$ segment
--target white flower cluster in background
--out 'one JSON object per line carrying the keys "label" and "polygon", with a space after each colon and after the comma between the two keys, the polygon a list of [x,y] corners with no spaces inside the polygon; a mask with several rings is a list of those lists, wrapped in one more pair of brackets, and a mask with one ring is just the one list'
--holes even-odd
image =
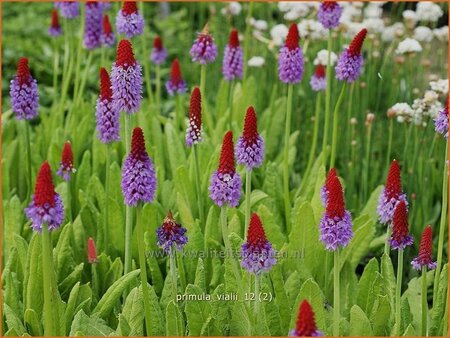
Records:
{"label": "white flower cluster in background", "polygon": [[399,43],[397,48],[396,50],[396,54],[404,54],[417,53],[422,51],[422,47],[420,43],[416,40],[411,38],[406,38]]}
{"label": "white flower cluster in background", "polygon": [[433,34],[439,41],[444,42],[448,42],[448,26],[442,26],[444,27],[437,28],[433,30]]}
{"label": "white flower cluster in background", "polygon": [[420,42],[431,42],[433,38],[433,32],[429,27],[423,26],[419,26],[415,28],[414,33],[414,39],[418,40]]}
{"label": "white flower cluster in background", "polygon": [[263,57],[259,56],[252,56],[248,61],[248,66],[251,67],[258,67],[256,68],[262,67],[265,63],[265,59]]}
{"label": "white flower cluster in background", "polygon": [[416,9],[416,13],[418,21],[431,22],[436,22],[443,14],[443,12],[441,8],[438,4],[431,2],[427,2],[423,1],[418,3]]}
{"label": "white flower cluster in background", "polygon": [[301,39],[318,40],[326,39],[328,35],[328,30],[323,27],[321,23],[316,20],[306,19],[300,21],[300,23],[296,26],[298,26],[299,34]]}
{"label": "white flower cluster in background", "polygon": [[390,26],[385,27],[381,35],[381,39],[386,42],[390,42],[394,40],[403,36],[404,36],[405,32],[405,27],[403,23],[399,22],[397,22]]}
{"label": "white flower cluster in background", "polygon": [[224,15],[236,16],[240,14],[242,9],[242,7],[240,3],[238,2],[228,2],[225,7],[224,6],[221,10],[221,14]]}
{"label": "white flower cluster in background", "polygon": [[[313,62],[314,65],[320,65],[318,64],[325,66],[327,65],[328,54],[328,50],[327,49],[323,49],[318,52],[316,57]],[[331,52],[330,57],[330,65],[333,67],[337,60],[337,55],[333,52]]]}
{"label": "white flower cluster in background", "polygon": [[277,24],[271,28],[270,33],[273,43],[277,46],[282,46],[287,36],[289,30],[287,26],[283,24]]}
{"label": "white flower cluster in background", "polygon": [[429,83],[431,90],[442,96],[446,96],[448,95],[449,83],[449,79],[438,79],[440,80],[432,81]]}

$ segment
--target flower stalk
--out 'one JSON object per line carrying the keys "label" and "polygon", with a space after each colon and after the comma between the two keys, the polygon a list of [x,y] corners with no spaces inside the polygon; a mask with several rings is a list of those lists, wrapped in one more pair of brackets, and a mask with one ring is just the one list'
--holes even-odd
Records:
{"label": "flower stalk", "polygon": [[396,332],[393,334],[396,336],[400,336],[401,334],[401,289],[402,285],[403,265],[403,249],[398,249],[398,253],[397,276],[396,284],[395,305],[395,324]]}
{"label": "flower stalk", "polygon": [[427,314],[428,310],[427,293],[427,266],[423,264],[422,269],[422,292],[421,296],[422,304],[422,320],[421,335],[425,337],[425,336],[429,336],[427,334]]}
{"label": "flower stalk", "polygon": [[328,143],[329,127],[330,117],[331,95],[331,64],[332,42],[332,33],[330,29],[328,32],[327,48],[328,52],[327,57],[326,78],[326,82],[327,86],[326,85],[325,110],[325,115],[323,143],[322,148],[323,158],[323,162],[326,168],[327,167],[328,151]]}
{"label": "flower stalk", "polygon": [[336,154],[337,145],[338,139],[338,113],[344,97],[346,87],[346,83],[344,82],[339,96],[334,109],[333,116],[332,140],[331,151],[330,164],[330,168],[333,168],[335,166]]}
{"label": "flower stalk", "polygon": [[286,119],[285,130],[285,137],[284,152],[283,175],[284,195],[285,213],[286,227],[289,233],[290,229],[290,223],[291,219],[290,215],[291,209],[290,195],[289,186],[289,142],[291,126],[292,112],[293,90],[293,84],[288,84],[287,105]]}
{"label": "flower stalk", "polygon": [[333,313],[333,336],[337,337],[339,336],[340,314],[340,265],[339,248],[334,251],[334,282],[333,280],[334,286],[334,295],[333,300],[334,298]]}

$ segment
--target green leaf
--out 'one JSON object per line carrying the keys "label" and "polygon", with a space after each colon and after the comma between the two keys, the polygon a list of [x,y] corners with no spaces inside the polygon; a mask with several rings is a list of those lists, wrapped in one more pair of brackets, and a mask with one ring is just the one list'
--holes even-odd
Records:
{"label": "green leaf", "polygon": [[[366,313],[371,310],[372,307],[375,300],[373,292],[369,291],[374,288],[373,284],[377,277],[377,273],[379,269],[378,262],[376,258],[372,258],[365,267],[358,284],[357,299],[357,305]],[[373,298],[369,298],[369,294],[371,297]]]}
{"label": "green leaf", "polygon": [[195,285],[189,284],[186,289],[186,296],[192,295],[193,300],[189,299],[186,301],[185,308],[185,314],[186,312],[188,331],[190,336],[199,336],[201,333],[203,325],[207,320],[211,311],[211,303],[207,301],[203,301],[198,299],[198,297],[201,297],[205,292]]}
{"label": "green leaf", "polygon": [[104,320],[95,315],[91,316],[92,317],[87,316],[83,310],[80,310],[75,316],[71,327],[70,336],[74,336],[79,334],[80,332],[84,335],[89,336],[107,336],[113,333],[115,331],[108,326],[107,326]]}
{"label": "green leaf", "polygon": [[15,235],[20,235],[21,228],[23,223],[23,209],[20,202],[19,198],[15,194],[10,200],[5,202],[3,209],[4,214],[3,216],[4,224],[2,240],[3,250],[3,254],[5,261],[7,260],[12,247],[14,242]]}
{"label": "green leaf", "polygon": [[391,309],[389,301],[388,296],[384,295],[378,295],[376,299],[372,310],[369,319],[372,324],[373,334],[376,336],[387,336],[390,334],[389,329],[389,324],[387,318],[391,317],[390,316]]}
{"label": "green leaf", "polygon": [[58,285],[58,288],[63,299],[67,299],[73,287],[81,278],[84,266],[84,263],[80,263],[79,265],[75,267],[71,273]]}
{"label": "green leaf", "polygon": [[7,325],[9,330],[13,329],[19,336],[27,332],[22,322],[18,316],[8,305],[4,303],[3,306],[3,314],[4,314]]}
{"label": "green leaf", "polygon": [[360,215],[367,214],[372,220],[375,224],[378,220],[378,216],[377,209],[378,201],[380,194],[384,187],[384,186],[381,185],[374,189],[374,190],[371,194],[365,206],[361,212]]}
{"label": "green leaf", "polygon": [[214,319],[215,319],[215,323],[219,331],[219,335],[227,335],[228,328],[229,324],[230,312],[229,313],[230,307],[230,302],[223,299],[219,299],[219,295],[221,298],[226,292],[224,284],[220,284],[214,291],[212,295],[212,309],[211,313]]}
{"label": "green leaf", "polygon": [[92,312],[97,315],[102,318],[106,318],[109,314],[123,293],[131,284],[135,282],[136,277],[139,275],[140,271],[139,269],[132,271],[118,279],[106,292]]}
{"label": "green leaf", "polygon": [[440,275],[439,286],[436,299],[434,303],[433,308],[431,312],[431,318],[429,331],[429,335],[432,336],[445,335],[446,333],[442,331],[443,327],[443,323],[448,320],[445,316],[446,297],[447,293],[448,283],[448,264],[445,264],[442,269]]}
{"label": "green leaf", "polygon": [[173,300],[168,303],[166,310],[166,330],[165,332],[167,336],[185,336],[185,326],[183,317],[181,312],[177,304]]}
{"label": "green leaf", "polygon": [[[148,285],[149,290],[150,310],[150,316],[152,319],[150,324],[151,332],[146,334],[149,336],[160,336],[164,334],[164,329],[165,325],[164,320],[164,315],[162,310],[159,304],[158,298],[153,287]],[[140,291],[142,294],[142,287],[140,287]]]}
{"label": "green leaf", "polygon": [[[131,291],[128,295],[125,301],[123,309],[121,314],[128,324],[130,328],[130,332],[128,332],[128,335],[133,336],[144,336],[144,307],[141,288],[135,287]],[[150,335],[150,333],[147,334]]]}
{"label": "green leaf", "polygon": [[[388,254],[383,254],[381,261],[381,274],[383,277],[384,285],[382,293],[387,295],[390,303],[391,309],[394,309],[395,303],[395,299],[396,279],[392,262]],[[394,311],[391,311],[390,323],[393,323],[394,319]]]}
{"label": "green leaf", "polygon": [[197,267],[195,275],[195,280],[194,284],[204,291],[205,293],[206,291],[205,273],[204,264],[202,258],[198,258],[198,260]]}
{"label": "green leaf", "polygon": [[298,272],[294,271],[286,280],[284,288],[285,288],[286,294],[288,299],[289,305],[292,308],[294,305],[295,300],[302,285],[304,281],[302,281]]}
{"label": "green leaf", "polygon": [[277,222],[274,216],[270,211],[265,205],[261,204],[258,209],[258,213],[264,226],[265,231],[268,239],[276,250],[280,250],[283,246],[287,239],[282,230],[280,223]]}
{"label": "green leaf", "polygon": [[408,337],[417,336],[416,332],[412,324],[409,324],[406,328],[405,332],[404,332],[403,336]]}
{"label": "green leaf", "polygon": [[27,331],[33,336],[42,336],[43,334],[43,329],[40,321],[37,314],[36,313],[33,309],[27,309],[24,314],[24,321],[27,328]]}
{"label": "green leaf", "polygon": [[170,122],[165,125],[165,134],[166,138],[169,161],[172,174],[172,177],[175,177],[177,169],[185,163],[186,163],[186,155],[184,151],[184,148],[172,124]]}
{"label": "green leaf", "polygon": [[27,266],[26,271],[28,271],[28,277],[25,281],[24,298],[25,309],[33,309],[37,315],[38,314],[40,321],[43,308],[43,293],[42,262],[42,252],[41,237],[35,233],[30,241],[27,259]]}
{"label": "green leaf", "polygon": [[[281,270],[281,266],[277,264],[273,266],[272,270],[270,272],[270,278],[271,278],[275,295],[275,302],[279,309],[280,316],[281,322],[281,328],[282,332],[287,332],[289,329],[289,319],[292,312],[292,308],[290,307],[290,303],[288,299],[286,294],[286,290]],[[298,291],[297,292],[294,297],[297,297]]]}
{"label": "green leaf", "polygon": [[363,310],[357,305],[353,305],[350,311],[350,336],[372,336],[373,334],[370,322]]}
{"label": "green leaf", "polygon": [[248,336],[252,335],[252,327],[249,313],[244,302],[234,302],[232,306],[231,314],[232,313],[230,324],[230,336]]}

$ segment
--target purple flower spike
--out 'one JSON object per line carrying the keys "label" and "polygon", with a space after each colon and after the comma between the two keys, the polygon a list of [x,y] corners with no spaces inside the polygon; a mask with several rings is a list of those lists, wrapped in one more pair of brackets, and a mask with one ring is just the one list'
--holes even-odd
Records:
{"label": "purple flower spike", "polygon": [[448,139],[449,117],[448,119],[448,98],[447,101],[445,108],[438,113],[438,115],[434,121],[435,123],[435,131],[445,137],[445,139]]}
{"label": "purple flower spike", "polygon": [[121,185],[125,203],[129,206],[136,206],[140,201],[150,203],[155,199],[156,185],[157,185],[154,167],[152,161],[147,153],[145,149],[145,143],[143,133],[141,128],[137,127],[133,130],[131,151],[126,159],[122,169],[122,180]]}
{"label": "purple flower spike", "polygon": [[360,75],[363,63],[363,57],[361,53],[361,48],[367,33],[367,30],[364,28],[357,34],[351,43],[349,47],[342,52],[338,59],[336,67],[336,75],[337,79],[341,81],[345,81],[351,83],[358,79]]}
{"label": "purple flower spike", "polygon": [[197,62],[203,65],[214,62],[217,56],[218,51],[213,38],[208,32],[208,28],[206,25],[202,33],[198,34],[198,36],[191,48],[190,53],[192,57],[192,61]]}
{"label": "purple flower spike", "polygon": [[344,199],[342,187],[337,176],[332,176],[329,183],[327,185],[328,193],[326,210],[320,221],[320,239],[325,246],[327,250],[334,251],[338,249],[338,247],[343,247],[347,246],[353,236],[351,213],[345,209]]}
{"label": "purple flower spike", "polygon": [[257,275],[271,270],[272,266],[276,264],[276,253],[271,244],[267,239],[264,231],[262,223],[259,217],[256,213],[253,213],[250,220],[247,237],[247,241],[241,247],[241,258],[242,256],[241,266],[244,268],[250,273]]}
{"label": "purple flower spike", "polygon": [[218,170],[213,173],[210,182],[209,191],[210,197],[217,206],[221,207],[227,205],[235,207],[239,204],[241,184],[241,177],[236,171],[235,167],[234,150],[232,136],[232,132],[228,131],[225,135],[223,142],[222,147]]}
{"label": "purple flower spike", "polygon": [[103,46],[110,47],[114,46],[116,41],[115,36],[110,23],[109,16],[105,14],[103,17],[102,27],[103,26],[102,32],[100,38],[101,42]]}
{"label": "purple flower spike", "polygon": [[62,17],[68,19],[72,19],[78,17],[80,13],[80,6],[79,2],[75,1],[64,1],[62,2],[56,2],[54,3],[54,7],[59,9]]}
{"label": "purple flower spike", "polygon": [[251,105],[247,110],[245,118],[243,135],[239,139],[237,143],[235,153],[236,153],[237,163],[240,164],[245,165],[247,170],[250,170],[256,167],[261,166],[264,158],[264,142],[258,132],[257,127],[257,121],[256,114],[254,109]]}
{"label": "purple flower spike", "polygon": [[326,80],[325,68],[324,66],[320,64],[316,66],[315,72],[312,76],[310,80],[310,82],[311,88],[315,91],[324,91],[326,88],[327,83]]}
{"label": "purple flower spike", "polygon": [[32,119],[38,115],[39,97],[37,85],[37,81],[31,76],[28,65],[28,59],[24,57],[19,59],[17,71],[17,75],[10,81],[10,93],[12,109],[15,113],[18,120],[22,120],[24,119],[28,120]]}
{"label": "purple flower spike", "polygon": [[59,23],[58,12],[56,9],[52,9],[51,16],[51,24],[48,30],[48,32],[49,36],[56,37],[61,35],[62,31],[61,27]]}
{"label": "purple flower spike", "polygon": [[112,97],[111,82],[108,74],[105,68],[100,68],[100,94],[97,100],[96,107],[96,127],[99,140],[103,143],[107,144],[120,139],[119,133],[120,133],[119,115],[119,111],[117,106],[114,102]]}
{"label": "purple flower spike", "polygon": [[302,50],[299,44],[299,35],[298,28],[296,24],[292,24],[289,29],[289,31],[286,40],[285,46],[280,49],[279,54],[278,67],[279,79],[283,82],[287,84],[292,84],[299,83],[303,77],[304,67],[304,58]]}
{"label": "purple flower spike", "polygon": [[74,167],[74,157],[70,141],[66,141],[63,148],[61,159],[60,166],[57,172],[57,175],[61,177],[66,181],[69,181],[71,177],[71,174],[76,172],[76,169]]}
{"label": "purple flower spike", "polygon": [[100,38],[102,31],[102,7],[99,3],[95,2],[87,2],[85,6],[85,25],[84,38],[83,40],[85,49],[91,50],[100,47],[101,43]]}
{"label": "purple flower spike", "polygon": [[144,20],[141,14],[138,12],[136,2],[134,1],[125,1],[121,10],[117,13],[116,20],[116,29],[119,34],[124,34],[128,39],[133,37],[137,35],[141,35],[143,33],[144,25]]}
{"label": "purple flower spike", "polygon": [[47,223],[49,232],[59,228],[64,219],[64,210],[62,201],[60,196],[55,192],[50,165],[45,161],[41,166],[36,180],[35,191],[30,204],[25,210],[25,214],[32,222],[31,226],[35,232],[41,232],[43,223]]}
{"label": "purple flower spike", "polygon": [[162,40],[158,35],[154,40],[153,43],[153,48],[151,54],[151,59],[154,64],[159,65],[165,62],[167,58],[167,50],[164,48]]}
{"label": "purple flower spike", "polygon": [[417,257],[412,260],[411,265],[417,270],[421,270],[422,267],[425,266],[429,269],[436,269],[437,263],[433,261],[432,252],[432,230],[431,225],[428,225],[423,232],[422,235],[419,248],[419,253]]}
{"label": "purple flower spike", "polygon": [[341,6],[337,2],[333,1],[324,1],[320,6],[318,12],[318,21],[322,24],[324,28],[331,29],[339,26],[341,16],[343,10]]}
{"label": "purple flower spike", "polygon": [[237,29],[233,29],[230,34],[229,38],[229,42],[225,49],[223,63],[222,71],[225,78],[230,81],[237,78],[241,79],[243,71],[243,54],[242,49],[239,44],[238,33]]}
{"label": "purple flower spike", "polygon": [[176,94],[182,94],[187,92],[187,85],[185,81],[184,81],[182,77],[180,65],[178,59],[176,59],[172,62],[171,69],[170,78],[166,83],[166,89],[170,96],[174,96]]}
{"label": "purple flower spike", "polygon": [[169,211],[161,226],[156,230],[157,236],[157,245],[163,249],[167,254],[171,254],[174,248],[181,250],[188,241],[188,239],[185,235],[187,229],[183,227],[175,221],[173,217],[171,212]]}
{"label": "purple flower spike", "polygon": [[111,76],[113,96],[113,99],[119,110],[131,114],[135,113],[140,107],[143,90],[143,86],[142,69],[140,65],[135,59],[130,41],[126,40],[121,40],[118,44],[116,61],[112,67]]}

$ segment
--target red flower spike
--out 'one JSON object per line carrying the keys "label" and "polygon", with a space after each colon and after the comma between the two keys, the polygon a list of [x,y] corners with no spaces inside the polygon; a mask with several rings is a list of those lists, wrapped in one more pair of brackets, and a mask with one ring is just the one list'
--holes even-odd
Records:
{"label": "red flower spike", "polygon": [[66,141],[63,148],[62,152],[61,161],[62,165],[66,168],[68,168],[72,169],[73,167],[73,163],[74,157],[70,141]]}
{"label": "red flower spike", "polygon": [[353,56],[361,54],[361,48],[367,34],[367,29],[363,28],[354,38],[350,44],[348,48],[348,51],[351,56]]}
{"label": "red flower spike", "polygon": [[56,9],[52,9],[51,16],[51,27],[56,29],[60,28],[59,20],[58,15],[58,11]]}
{"label": "red flower spike", "polygon": [[125,15],[130,15],[137,12],[137,5],[135,1],[124,1],[122,8],[122,13]]}
{"label": "red flower spike", "polygon": [[428,225],[423,231],[420,243],[419,249],[418,260],[424,262],[428,262],[426,263],[432,262],[432,230],[431,225]]}
{"label": "red flower spike", "polygon": [[102,25],[103,27],[103,33],[106,35],[110,35],[112,33],[112,29],[111,24],[109,18],[109,16],[105,14],[103,17]]}
{"label": "red flower spike", "polygon": [[55,202],[55,189],[52,178],[52,174],[50,166],[47,160],[41,166],[36,180],[34,197],[34,201],[35,205],[39,207],[43,206],[47,204],[52,207],[54,206]]}
{"label": "red flower spike", "polygon": [[189,118],[190,122],[194,122],[197,129],[197,130],[201,130],[202,118],[201,109],[201,93],[199,88],[195,87],[192,92],[190,100],[189,114]]}
{"label": "red flower spike", "polygon": [[247,234],[247,243],[253,246],[259,247],[264,245],[267,241],[264,229],[261,221],[259,217],[256,213],[253,213],[251,217]]}
{"label": "red flower spike", "polygon": [[323,4],[324,8],[328,10],[328,9],[330,10],[334,9],[334,8],[337,4],[337,2],[335,1],[324,1]]}
{"label": "red flower spike", "polygon": [[94,239],[91,237],[90,236],[87,243],[88,255],[88,262],[92,264],[93,263],[97,263],[98,261],[96,247]]}
{"label": "red flower spike", "polygon": [[299,47],[299,34],[297,24],[294,23],[290,26],[286,40],[285,46],[291,51],[294,50]]}
{"label": "red flower spike", "polygon": [[132,43],[128,40],[124,39],[119,42],[117,50],[116,61],[116,65],[120,66],[127,67],[134,65],[136,62],[132,48]]}
{"label": "red flower spike", "polygon": [[154,39],[153,43],[153,47],[158,50],[164,49],[163,48],[163,43],[161,37],[157,36]]}
{"label": "red flower spike", "polygon": [[136,159],[142,159],[143,157],[147,155],[147,153],[145,147],[145,141],[142,129],[140,127],[136,127],[133,131],[131,145],[131,155]]}
{"label": "red flower spike", "polygon": [[394,212],[393,218],[392,239],[400,242],[409,234],[408,215],[406,204],[404,201],[400,201],[397,205]]}
{"label": "red flower spike", "polygon": [[326,74],[326,67],[320,64],[316,66],[315,71],[315,76],[319,78],[324,78]]}
{"label": "red flower spike", "polygon": [[304,336],[312,336],[316,333],[317,329],[315,321],[313,309],[307,300],[303,300],[299,307],[299,311],[298,316],[296,323],[296,334],[301,337]]}
{"label": "red flower spike", "polygon": [[27,84],[29,83],[31,74],[30,73],[28,65],[28,58],[24,57],[20,57],[18,64],[17,73],[17,77],[20,85]]}
{"label": "red flower spike", "polygon": [[259,134],[258,135],[257,124],[257,119],[255,111],[252,105],[247,110],[244,123],[243,137],[245,141],[247,144],[251,144],[255,143]]}
{"label": "red flower spike", "polygon": [[327,175],[325,183],[325,187],[328,188],[329,185],[332,179],[332,178],[337,177],[337,172],[335,168],[330,168],[330,169]]}
{"label": "red flower spike", "polygon": [[112,94],[111,83],[109,75],[107,71],[104,67],[100,67],[100,97],[102,100],[107,99],[105,100],[109,100],[112,98]]}
{"label": "red flower spike", "polygon": [[232,29],[229,35],[229,41],[228,43],[230,47],[235,48],[239,47],[240,43],[239,42],[238,33],[237,29]]}
{"label": "red flower spike", "polygon": [[171,71],[170,75],[171,77],[171,81],[175,86],[179,84],[182,80],[182,78],[180,66],[178,59],[175,59],[172,63],[171,67]]}
{"label": "red flower spike", "polygon": [[345,205],[343,191],[341,184],[337,176],[335,176],[330,178],[327,186],[328,192],[328,197],[326,209],[326,213],[330,218],[339,217],[343,217],[345,213]]}
{"label": "red flower spike", "polygon": [[220,158],[218,171],[222,174],[230,174],[230,175],[235,173],[235,160],[234,153],[233,136],[232,131],[228,131],[225,135],[223,140]]}
{"label": "red flower spike", "polygon": [[388,173],[385,187],[385,191],[388,199],[397,198],[402,193],[401,180],[400,168],[398,162],[394,159],[391,164]]}

